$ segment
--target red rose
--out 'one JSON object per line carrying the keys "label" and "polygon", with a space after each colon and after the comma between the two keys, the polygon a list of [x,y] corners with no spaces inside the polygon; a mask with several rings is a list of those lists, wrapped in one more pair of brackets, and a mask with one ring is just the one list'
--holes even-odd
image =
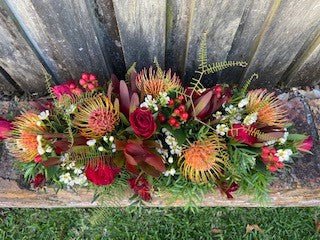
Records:
{"label": "red rose", "polygon": [[153,116],[150,110],[146,108],[137,108],[135,111],[130,114],[129,119],[130,123],[135,134],[139,137],[146,138],[146,139],[151,137],[154,133],[155,132],[157,127]]}
{"label": "red rose", "polygon": [[12,123],[3,118],[0,117],[0,140],[4,140],[5,139],[10,135],[10,131],[11,131],[13,127]]}
{"label": "red rose", "polygon": [[150,185],[148,181],[145,178],[141,177],[139,178],[132,178],[128,180],[128,182],[131,188],[135,193],[136,194],[140,196],[144,201],[150,201],[151,199],[150,189]]}
{"label": "red rose", "polygon": [[121,169],[112,167],[106,164],[102,161],[99,161],[96,165],[90,164],[88,164],[85,170],[85,174],[88,180],[95,184],[99,186],[104,185],[109,185],[113,183],[116,176],[120,171],[120,170]]}
{"label": "red rose", "polygon": [[[228,136],[233,138],[238,141],[245,144],[252,145],[256,143],[257,142],[257,138],[253,136],[248,133],[248,127],[244,125],[240,124],[233,124],[231,129],[229,130],[228,135]],[[252,125],[251,128],[253,128]]]}
{"label": "red rose", "polygon": [[33,180],[31,180],[31,186],[33,189],[37,189],[43,187],[45,183],[46,179],[44,175],[45,174],[37,174]]}

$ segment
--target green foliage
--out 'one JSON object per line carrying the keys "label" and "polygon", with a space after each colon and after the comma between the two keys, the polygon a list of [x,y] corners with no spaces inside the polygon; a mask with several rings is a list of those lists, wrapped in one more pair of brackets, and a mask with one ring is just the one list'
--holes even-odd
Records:
{"label": "green foliage", "polygon": [[205,73],[206,75],[216,73],[225,69],[232,67],[236,67],[236,66],[245,68],[246,66],[247,68],[247,63],[243,61],[223,61],[225,62],[220,62],[214,63],[207,65],[204,71],[204,75]]}

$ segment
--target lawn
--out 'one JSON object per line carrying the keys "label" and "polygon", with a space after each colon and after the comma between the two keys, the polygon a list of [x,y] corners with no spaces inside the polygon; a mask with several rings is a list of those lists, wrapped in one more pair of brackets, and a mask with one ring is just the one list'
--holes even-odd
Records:
{"label": "lawn", "polygon": [[120,239],[194,239],[198,240],[203,239],[273,239],[307,240],[320,239],[319,230],[320,208],[200,208],[194,211],[178,208],[143,208],[131,207],[129,208],[106,208],[103,218],[97,218],[92,209],[4,209],[0,209],[0,239]]}

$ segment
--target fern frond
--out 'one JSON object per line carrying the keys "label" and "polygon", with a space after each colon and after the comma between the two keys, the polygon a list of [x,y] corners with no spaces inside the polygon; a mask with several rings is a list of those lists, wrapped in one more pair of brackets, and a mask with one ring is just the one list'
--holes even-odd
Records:
{"label": "fern frond", "polygon": [[265,133],[254,127],[250,126],[246,129],[246,130],[249,135],[257,138],[261,141],[265,142],[272,141],[279,139],[281,137],[280,135],[284,133],[280,132],[278,133],[280,134],[266,133]]}
{"label": "fern frond", "polygon": [[207,33],[205,32],[202,37],[200,43],[200,49],[198,55],[198,60],[199,64],[198,68],[202,73],[207,67]]}
{"label": "fern frond", "polygon": [[237,67],[235,66],[242,67],[247,67],[247,62],[243,61],[223,61],[225,62],[220,62],[214,63],[207,65],[207,67],[203,70],[204,74],[212,74],[221,71],[230,67]]}
{"label": "fern frond", "polygon": [[83,165],[91,164],[93,165],[97,165],[99,161],[110,161],[110,157],[101,152],[96,149],[91,148],[87,146],[75,146],[71,148],[69,152],[69,158],[71,161],[75,161],[80,164]]}
{"label": "fern frond", "polygon": [[57,97],[53,94],[52,89],[52,76],[45,72],[44,74],[45,78],[46,87],[47,91],[49,94],[51,98],[55,100],[56,98]]}
{"label": "fern frond", "polygon": [[250,78],[246,80],[240,91],[242,96],[246,95],[246,94],[251,83],[254,79],[258,79],[259,77],[259,76],[257,73],[253,73],[250,77]]}

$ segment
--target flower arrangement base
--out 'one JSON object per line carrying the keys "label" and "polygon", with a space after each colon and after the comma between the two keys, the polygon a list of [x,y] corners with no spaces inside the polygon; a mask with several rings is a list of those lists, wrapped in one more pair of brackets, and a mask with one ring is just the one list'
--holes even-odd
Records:
{"label": "flower arrangement base", "polygon": [[[278,174],[270,189],[270,200],[262,205],[265,206],[320,206],[320,157],[319,140],[320,128],[320,99],[311,99],[301,96],[296,96],[293,94],[284,94],[283,97],[288,98],[287,105],[290,110],[289,116],[293,121],[297,130],[311,135],[314,140],[314,144],[313,155],[306,155],[296,161],[288,171]],[[72,191],[60,190],[57,194],[52,187],[46,187],[46,190],[36,191],[29,190],[23,182],[21,177],[14,169],[13,164],[14,160],[8,153],[4,145],[1,150],[0,171],[0,207],[17,207],[44,208],[67,207],[95,207],[99,205],[98,202],[92,202],[94,193],[85,189],[81,189],[76,192]],[[235,193],[233,199],[227,200],[225,196],[221,195],[218,190],[213,193],[206,196],[203,201],[198,203],[199,206],[215,206],[250,207],[261,206],[261,203],[252,200],[252,197]],[[22,110],[29,107],[31,102],[21,101],[0,101],[0,111],[1,115],[16,115]],[[154,193],[152,201],[146,204],[146,206],[158,207],[171,206],[184,206],[189,203],[182,199],[178,199],[172,202],[168,202],[169,194],[164,191],[160,194]],[[131,204],[129,199],[132,193],[128,188],[128,192],[124,194],[123,198],[116,201],[104,202],[108,206],[127,206]]]}

